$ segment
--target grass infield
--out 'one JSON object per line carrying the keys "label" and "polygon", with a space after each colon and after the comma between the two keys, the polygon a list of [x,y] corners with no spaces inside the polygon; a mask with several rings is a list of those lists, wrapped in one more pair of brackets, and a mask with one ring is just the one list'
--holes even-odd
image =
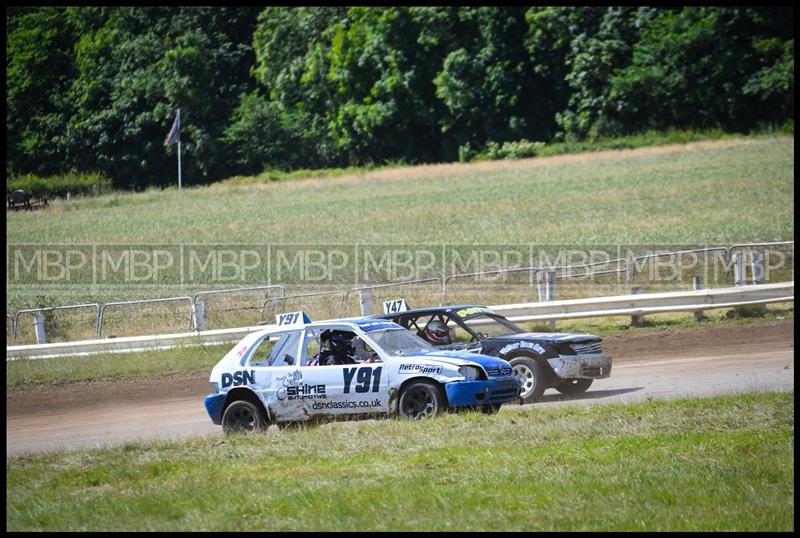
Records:
{"label": "grass infield", "polygon": [[756,393],[718,397],[555,408],[509,406],[494,416],[471,413],[447,415],[420,422],[393,419],[335,423],[283,430],[272,428],[264,435],[132,444],[111,448],[7,457],[7,531],[390,531],[792,531],[794,523],[794,393]]}

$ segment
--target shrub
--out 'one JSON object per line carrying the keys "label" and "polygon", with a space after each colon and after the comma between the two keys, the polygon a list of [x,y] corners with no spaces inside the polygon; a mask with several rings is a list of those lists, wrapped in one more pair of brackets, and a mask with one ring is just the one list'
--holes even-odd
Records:
{"label": "shrub", "polygon": [[50,196],[65,196],[70,191],[73,195],[82,194],[89,194],[110,191],[112,184],[111,180],[99,173],[68,173],[59,176],[41,177],[32,174],[28,174],[7,178],[7,194],[19,189],[23,189],[31,195],[37,197],[45,195]]}
{"label": "shrub", "polygon": [[541,150],[547,145],[543,142],[532,142],[525,139],[521,139],[523,140],[506,142],[500,144],[494,141],[488,142],[485,150],[475,155],[474,160],[520,159],[534,157],[540,154]]}

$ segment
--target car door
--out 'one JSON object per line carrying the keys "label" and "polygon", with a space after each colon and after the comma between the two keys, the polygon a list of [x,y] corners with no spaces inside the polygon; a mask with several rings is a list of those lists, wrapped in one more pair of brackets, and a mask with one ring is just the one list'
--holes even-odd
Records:
{"label": "car door", "polygon": [[278,422],[304,419],[303,406],[292,394],[299,380],[302,380],[303,367],[299,359],[302,328],[269,335],[253,345],[246,360],[255,382],[253,387],[265,403],[272,420]]}
{"label": "car door", "polygon": [[[306,389],[302,398],[307,401],[307,408],[310,414],[327,414],[334,415],[368,413],[382,413],[388,411],[388,373],[381,359],[373,363],[359,363],[331,365],[317,365],[315,357],[323,351],[324,341],[322,341],[325,331],[334,330],[351,332],[355,340],[354,345],[364,344],[371,349],[372,343],[367,342],[353,327],[330,325],[305,329],[302,359],[302,364],[313,364],[303,369],[303,383],[313,388]],[[366,356],[368,354],[357,354],[353,355]]]}

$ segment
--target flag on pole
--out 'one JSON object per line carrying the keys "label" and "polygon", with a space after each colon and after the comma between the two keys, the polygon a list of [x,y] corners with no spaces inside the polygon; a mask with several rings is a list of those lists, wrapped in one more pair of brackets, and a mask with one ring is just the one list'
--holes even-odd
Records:
{"label": "flag on pole", "polygon": [[178,109],[170,131],[165,140],[164,145],[167,146],[177,143],[180,143],[180,109]]}

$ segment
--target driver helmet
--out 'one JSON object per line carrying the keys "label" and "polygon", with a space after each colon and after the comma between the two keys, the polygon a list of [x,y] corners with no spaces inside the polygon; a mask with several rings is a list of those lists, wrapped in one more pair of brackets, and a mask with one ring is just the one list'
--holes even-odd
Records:
{"label": "driver helmet", "polygon": [[352,348],[352,342],[354,334],[340,331],[333,331],[329,340],[331,350],[335,352],[347,351]]}
{"label": "driver helmet", "polygon": [[437,319],[429,322],[424,331],[425,337],[432,343],[436,345],[449,344],[451,343],[449,333],[449,331],[444,323]]}

